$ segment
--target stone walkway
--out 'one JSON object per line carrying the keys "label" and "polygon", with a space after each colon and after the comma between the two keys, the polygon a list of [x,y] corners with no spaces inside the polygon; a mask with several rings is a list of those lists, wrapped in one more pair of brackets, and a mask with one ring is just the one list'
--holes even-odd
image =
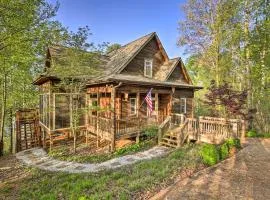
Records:
{"label": "stone walkway", "polygon": [[245,199],[263,200],[270,199],[270,139],[249,139],[246,147],[236,155],[214,166],[201,171],[195,174],[190,178],[183,179],[168,188],[165,194],[161,192],[152,199],[167,199],[165,200],[192,199],[196,200],[203,199],[222,199],[231,200],[236,199],[238,200]]}
{"label": "stone walkway", "polygon": [[134,154],[112,159],[101,163],[89,164],[80,163],[74,162],[62,161],[54,159],[48,156],[46,152],[41,148],[35,148],[23,151],[16,154],[16,158],[23,162],[25,164],[32,167],[36,167],[43,170],[52,171],[66,172],[73,173],[81,173],[98,172],[102,170],[106,170],[118,168],[127,165],[133,164],[139,161],[146,160],[165,155],[168,151],[168,148],[160,146],[156,146],[148,150]]}

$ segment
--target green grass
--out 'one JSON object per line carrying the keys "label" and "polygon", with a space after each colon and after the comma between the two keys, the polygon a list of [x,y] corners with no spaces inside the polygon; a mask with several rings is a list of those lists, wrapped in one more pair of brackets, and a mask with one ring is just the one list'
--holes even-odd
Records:
{"label": "green grass", "polygon": [[178,149],[163,157],[141,162],[130,166],[121,168],[113,171],[105,171],[95,174],[87,174],[48,173],[43,171],[35,170],[30,178],[24,180],[18,183],[20,190],[19,194],[21,199],[25,200],[34,199],[66,199],[75,200],[79,199],[83,200],[88,199],[124,199],[136,199],[141,192],[152,190],[162,183],[171,182],[171,176],[184,169],[196,169],[203,164],[202,163],[199,153],[200,145],[187,145],[179,149]]}
{"label": "green grass", "polygon": [[246,136],[248,137],[255,138],[270,138],[270,133],[258,133],[254,130],[249,130],[251,131],[247,132]]}
{"label": "green grass", "polygon": [[104,154],[98,155],[79,155],[73,154],[69,155],[67,154],[68,150],[65,147],[53,150],[49,153],[50,156],[57,159],[67,161],[73,161],[83,163],[96,163],[103,162],[107,160],[122,156],[124,155],[131,154],[144,150],[149,149],[155,145],[156,145],[156,142],[152,140],[147,140],[141,142],[137,144],[133,144],[131,145],[117,150],[113,153]]}

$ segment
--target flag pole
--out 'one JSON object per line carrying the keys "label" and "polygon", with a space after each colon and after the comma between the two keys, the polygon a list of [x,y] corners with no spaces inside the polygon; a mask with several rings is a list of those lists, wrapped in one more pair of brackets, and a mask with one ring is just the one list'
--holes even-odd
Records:
{"label": "flag pole", "polygon": [[[141,103],[137,110],[139,110],[143,103],[145,102],[145,97],[142,103]],[[151,88],[147,93],[147,94],[152,91],[153,88]]]}

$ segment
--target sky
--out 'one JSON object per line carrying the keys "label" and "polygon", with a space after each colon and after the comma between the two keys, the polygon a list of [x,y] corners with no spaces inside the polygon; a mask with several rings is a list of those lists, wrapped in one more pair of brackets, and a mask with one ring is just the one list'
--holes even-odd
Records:
{"label": "sky", "polygon": [[[171,58],[180,56],[184,59],[186,58],[183,47],[179,48],[176,44],[179,36],[178,25],[179,20],[184,19],[184,14],[180,7],[185,3],[185,0],[59,0],[60,6],[56,19],[60,21],[64,26],[69,28],[72,31],[76,31],[80,27],[88,25],[92,34],[89,39],[89,41],[99,45],[104,42],[117,43],[123,45],[151,32],[156,32],[169,56]],[[47,0],[51,3],[55,3],[57,0]]]}

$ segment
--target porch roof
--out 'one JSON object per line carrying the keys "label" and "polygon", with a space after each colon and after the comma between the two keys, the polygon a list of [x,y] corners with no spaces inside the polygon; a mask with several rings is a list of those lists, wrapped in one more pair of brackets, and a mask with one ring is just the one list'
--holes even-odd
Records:
{"label": "porch roof", "polygon": [[146,85],[150,85],[168,87],[185,88],[196,89],[200,89],[204,88],[200,86],[196,86],[189,84],[175,82],[165,81],[161,81],[149,78],[142,76],[127,75],[121,74],[115,74],[117,75],[113,75],[101,78],[98,81],[96,80],[88,83],[87,85],[95,85],[99,83],[114,82],[120,82],[133,84]]}

